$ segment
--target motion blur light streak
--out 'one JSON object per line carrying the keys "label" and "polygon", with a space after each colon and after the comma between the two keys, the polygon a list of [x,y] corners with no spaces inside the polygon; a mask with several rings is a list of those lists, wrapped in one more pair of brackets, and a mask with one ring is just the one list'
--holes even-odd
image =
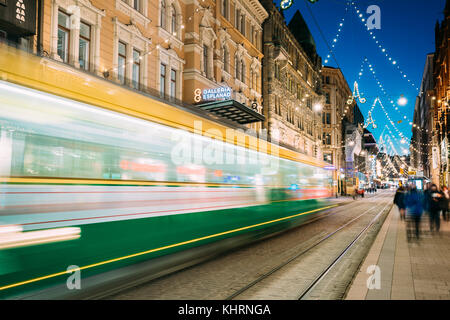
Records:
{"label": "motion blur light streak", "polygon": [[[141,252],[109,260],[104,261],[97,263],[85,266],[79,268],[79,270],[83,270],[115,262],[122,260],[128,259],[139,256],[180,246],[212,238],[253,228],[273,223],[290,219],[297,217],[315,212],[337,207],[337,205],[331,205],[329,206],[285,217],[261,223],[227,231],[202,237],[170,245]],[[43,280],[50,278],[59,276],[68,273],[68,271],[64,271],[49,275],[13,284],[1,287],[0,286],[0,291]]]}
{"label": "motion blur light streak", "polygon": [[74,227],[45,230],[24,232],[21,226],[0,226],[0,249],[14,248],[33,245],[55,242],[73,240],[80,238],[80,228]]}

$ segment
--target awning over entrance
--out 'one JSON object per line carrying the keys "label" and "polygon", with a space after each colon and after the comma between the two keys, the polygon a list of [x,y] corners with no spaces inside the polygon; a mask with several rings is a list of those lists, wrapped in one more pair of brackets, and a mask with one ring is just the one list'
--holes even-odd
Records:
{"label": "awning over entrance", "polygon": [[215,114],[219,116],[236,122],[240,124],[245,124],[257,122],[266,120],[264,116],[250,108],[234,100],[226,100],[224,101],[217,101],[200,104],[196,105],[204,110]]}

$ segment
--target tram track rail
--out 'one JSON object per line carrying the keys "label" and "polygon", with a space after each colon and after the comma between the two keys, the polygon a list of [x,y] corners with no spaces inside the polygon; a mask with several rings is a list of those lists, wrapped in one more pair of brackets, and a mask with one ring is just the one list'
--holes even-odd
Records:
{"label": "tram track rail", "polygon": [[[302,300],[309,296],[309,295],[324,278],[329,272],[346,254],[357,242],[367,230],[369,230],[385,211],[386,207],[392,207],[392,204],[388,203],[387,204],[383,203],[369,209],[348,221],[336,229],[322,237],[311,245],[297,253],[292,257],[276,266],[253,281],[227,297],[225,300],[233,300],[257,285],[285,267],[289,265],[303,256],[307,253],[316,248],[343,230],[371,212],[375,211],[381,207],[382,208],[375,217],[371,219],[350,243],[333,259],[331,263],[326,266],[314,279],[298,296],[297,300]],[[323,219],[332,215],[334,215],[346,209],[344,204],[338,212],[333,212],[316,219],[312,222]],[[384,195],[377,195],[371,198],[382,198]]]}

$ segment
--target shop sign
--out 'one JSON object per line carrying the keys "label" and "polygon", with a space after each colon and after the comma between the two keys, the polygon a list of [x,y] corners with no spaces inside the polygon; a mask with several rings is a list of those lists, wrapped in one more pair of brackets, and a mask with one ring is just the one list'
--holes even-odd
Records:
{"label": "shop sign", "polygon": [[221,87],[217,88],[209,88],[202,90],[197,88],[194,92],[194,101],[197,103],[203,101],[208,101],[227,100],[231,99],[232,88],[228,87]]}

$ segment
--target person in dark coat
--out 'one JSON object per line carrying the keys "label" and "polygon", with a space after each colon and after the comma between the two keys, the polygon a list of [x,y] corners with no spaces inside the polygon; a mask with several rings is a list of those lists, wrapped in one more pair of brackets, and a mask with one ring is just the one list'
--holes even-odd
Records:
{"label": "person in dark coat", "polygon": [[[414,226],[416,238],[419,239],[420,227],[421,218],[424,208],[424,199],[422,193],[418,191],[415,185],[412,185],[411,189],[406,198],[406,205],[408,213],[408,219]],[[408,241],[411,237],[410,234],[412,230],[409,227],[408,232]]]}
{"label": "person in dark coat", "polygon": [[448,221],[449,219],[449,206],[450,194],[448,188],[445,186],[444,185],[442,192],[443,197],[442,198],[442,205],[441,207],[442,211],[443,221]]}
{"label": "person in dark coat", "polygon": [[432,184],[430,190],[430,191],[426,200],[428,202],[427,205],[428,210],[430,218],[430,230],[433,232],[435,229],[438,233],[440,229],[440,213],[441,209],[442,193],[438,191],[436,184]]}
{"label": "person in dark coat", "polygon": [[405,220],[406,202],[406,197],[407,193],[403,186],[399,187],[395,195],[394,200],[394,204],[397,205],[398,209],[399,209],[400,215],[401,220]]}

